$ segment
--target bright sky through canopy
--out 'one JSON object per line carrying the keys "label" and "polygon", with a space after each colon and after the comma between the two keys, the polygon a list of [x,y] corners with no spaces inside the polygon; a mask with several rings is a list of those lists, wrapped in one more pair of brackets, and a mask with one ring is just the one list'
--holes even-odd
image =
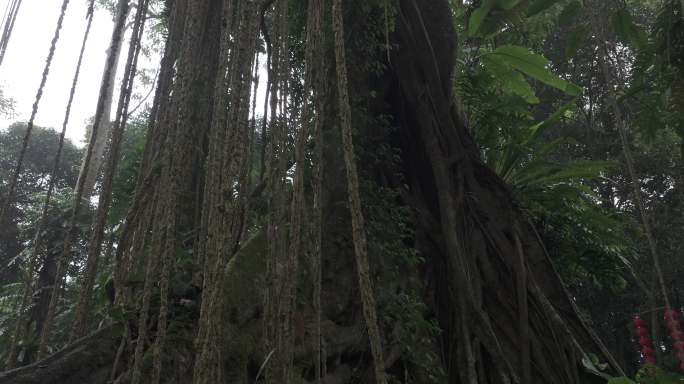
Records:
{"label": "bright sky through canopy", "polygon": [[[14,117],[0,117],[0,130],[8,127],[13,121],[27,121],[30,116],[32,107],[58,17],[62,1],[58,0],[23,0],[6,54],[4,61],[0,67],[0,85],[3,89],[5,97],[13,98],[16,103]],[[36,124],[60,130],[86,23],[87,0],[71,0],[66,15],[55,55],[36,119]],[[105,10],[100,9],[96,11],[86,51],[66,136],[80,146],[85,132],[86,120],[94,115],[98,96],[100,82],[112,29],[112,16]],[[0,11],[4,11],[10,0],[0,0]]]}

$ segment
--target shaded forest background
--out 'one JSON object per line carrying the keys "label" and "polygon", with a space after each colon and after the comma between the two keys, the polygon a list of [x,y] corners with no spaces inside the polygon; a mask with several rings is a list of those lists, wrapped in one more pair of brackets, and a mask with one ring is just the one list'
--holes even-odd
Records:
{"label": "shaded forest background", "polygon": [[[132,31],[130,46],[113,38],[109,61],[128,60],[122,86],[105,67],[101,102],[84,140],[86,149],[60,139],[60,131],[20,121],[0,131],[0,195],[4,199],[0,227],[0,359],[9,371],[0,382],[50,382],[44,377],[68,371],[63,382],[248,382],[405,383],[604,382],[625,375],[640,382],[676,383],[684,367],[684,351],[666,318],[666,310],[684,308],[684,77],[684,1],[505,0],[444,1],[445,9],[417,1],[343,1],[342,37],[329,1],[138,1],[97,2],[95,6],[109,8],[117,23]],[[444,107],[458,134],[443,134],[433,148],[463,145],[440,163],[465,165],[456,199],[457,237],[472,260],[460,267],[434,261],[450,251],[440,191],[438,169],[425,132],[423,102],[435,90],[412,84],[429,84],[433,64],[446,100],[432,101],[435,112]],[[520,267],[513,261],[509,270],[482,264],[498,245],[510,245],[531,277],[544,259],[532,244],[538,240],[554,267],[538,283],[585,353],[576,359],[565,342],[546,340],[534,317],[542,295],[499,293],[520,290]],[[452,270],[483,271],[481,301],[503,346],[500,357],[474,327],[467,341],[483,350],[463,348],[458,327],[479,321],[457,318],[470,304],[457,299],[467,287]],[[163,55],[158,76],[135,72],[136,56],[156,53]],[[500,213],[502,238],[479,233],[477,217],[495,218],[488,209]],[[133,82],[156,86],[155,102],[134,107],[145,96],[133,94]],[[28,125],[32,128],[15,191],[11,184]],[[12,113],[11,94],[0,96],[0,114]],[[641,340],[633,317],[643,318],[650,340]],[[350,79],[341,82],[340,42]],[[30,365],[49,355],[44,376]],[[369,286],[364,287],[362,252],[367,252]],[[255,97],[259,82],[269,83],[265,100]],[[346,138],[344,89],[348,89],[349,134]],[[556,271],[570,298],[557,296]],[[414,8],[427,19],[416,25],[407,10]],[[556,373],[555,358],[577,371]],[[652,354],[658,369],[639,371]],[[447,37],[414,46],[422,35]],[[73,367],[76,360],[88,362],[93,369]]]}

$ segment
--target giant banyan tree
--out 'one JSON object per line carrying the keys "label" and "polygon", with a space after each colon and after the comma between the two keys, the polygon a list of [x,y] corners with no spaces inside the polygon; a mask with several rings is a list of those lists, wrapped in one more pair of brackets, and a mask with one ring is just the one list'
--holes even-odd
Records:
{"label": "giant banyan tree", "polygon": [[[166,42],[148,124],[147,138],[134,198],[113,243],[112,321],[95,325],[91,319],[94,281],[105,243],[104,234],[145,24],[149,0],[120,1],[111,47],[119,46],[128,17],[132,18],[132,35],[104,169],[75,318],[66,345],[48,348],[55,336],[54,318],[60,304],[60,283],[53,285],[35,364],[16,368],[16,351],[7,352],[8,370],[0,374],[0,383],[464,383],[586,383],[596,379],[582,370],[582,360],[593,354],[617,372],[621,370],[584,322],[560,280],[537,233],[515,204],[504,182],[483,164],[452,84],[457,44],[448,0],[167,0],[165,8]],[[73,222],[59,251],[57,282],[63,280],[78,229]],[[104,118],[116,54],[109,57],[93,128]],[[77,217],[83,198],[83,181],[78,181],[71,216]],[[96,142],[95,132],[86,153],[86,168]],[[257,98],[259,82],[267,81],[265,97]]]}

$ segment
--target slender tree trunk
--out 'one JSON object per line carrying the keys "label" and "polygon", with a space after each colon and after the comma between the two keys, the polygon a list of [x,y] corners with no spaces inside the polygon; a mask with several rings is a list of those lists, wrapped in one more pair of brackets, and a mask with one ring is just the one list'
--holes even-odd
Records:
{"label": "slender tree trunk", "polygon": [[[83,194],[84,198],[91,196],[98,176],[104,161],[104,156],[110,134],[112,122],[110,120],[113,101],[114,87],[119,66],[115,64],[112,70],[108,71],[107,64],[110,59],[115,63],[119,63],[121,53],[124,41],[124,39],[111,39],[110,45],[107,51],[107,57],[100,89],[100,97],[104,97],[104,102],[103,119],[100,120],[97,128],[90,125],[88,130],[90,135],[89,141],[94,139],[94,145],[91,159],[88,164],[82,162],[79,174],[79,180],[83,178]],[[127,17],[130,10],[130,7],[117,7],[117,13],[125,12],[125,17]],[[115,20],[122,16],[117,14]]]}
{"label": "slender tree trunk", "polygon": [[[46,319],[45,325],[41,331],[38,353],[39,358],[43,357],[47,351],[48,342],[51,335],[53,318],[57,308],[61,287],[62,275],[65,271],[71,258],[72,246],[77,230],[77,219],[81,208],[83,193],[83,188],[84,180],[80,179],[76,185],[69,222],[69,227],[65,235],[62,248],[57,267],[57,283],[52,287],[50,305]],[[93,130],[99,126],[101,120],[104,119],[104,99],[107,89],[100,89],[100,95],[94,121]],[[118,16],[115,27],[112,34],[112,40],[122,39],[126,12],[121,12]],[[94,140],[91,138],[84,161],[85,167],[87,168],[93,153]],[[116,64],[112,55],[107,60],[106,72],[113,71]],[[128,0],[119,0],[119,6],[123,9],[128,6]],[[108,78],[108,73],[103,77]],[[107,86],[113,86],[111,83]]]}
{"label": "slender tree trunk", "polygon": [[102,190],[99,197],[95,223],[90,241],[82,289],[79,293],[79,298],[76,310],[75,320],[71,330],[70,339],[72,341],[85,335],[88,324],[92,291],[97,272],[97,266],[101,255],[105,230],[111,202],[114,178],[118,168],[121,144],[127,123],[128,110],[137,71],[137,64],[140,51],[149,0],[140,0],[137,5],[138,8],[131,38],[124,76],[120,90],[119,100],[104,174]]}
{"label": "slender tree trunk", "polygon": [[372,287],[368,257],[368,249],[363,212],[361,208],[358,174],[352,134],[351,117],[351,110],[349,101],[345,46],[344,41],[345,40],[342,4],[341,0],[332,0],[333,28],[335,39],[335,50],[340,117],[348,190],[349,205],[352,221],[352,230],[358,277],[365,320],[368,332],[375,370],[375,376],[377,384],[385,384],[387,380],[385,375],[384,356],[380,331],[377,318],[375,298]]}

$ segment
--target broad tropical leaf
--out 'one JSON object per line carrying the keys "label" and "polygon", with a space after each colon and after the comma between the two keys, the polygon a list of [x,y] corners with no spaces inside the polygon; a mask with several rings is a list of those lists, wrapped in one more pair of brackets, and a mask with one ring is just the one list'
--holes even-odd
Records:
{"label": "broad tropical leaf", "polygon": [[639,27],[635,23],[629,11],[625,9],[620,9],[612,16],[612,22],[613,28],[617,36],[624,42],[632,45],[638,48],[643,48],[646,44],[647,40],[646,33]]}
{"label": "broad tropical leaf", "polygon": [[488,54],[490,60],[497,62],[498,64],[508,66],[521,72],[528,76],[560,90],[575,97],[581,93],[581,88],[561,78],[552,72],[548,67],[549,61],[542,56],[534,53],[524,47],[509,45],[505,45]]}
{"label": "broad tropical leaf", "polygon": [[529,6],[526,13],[528,17],[536,15],[546,10],[556,4],[559,0],[534,0]]}
{"label": "broad tropical leaf", "polygon": [[495,0],[484,0],[481,6],[473,12],[469,19],[468,32],[468,36],[475,36],[487,15],[492,9],[495,3]]}

